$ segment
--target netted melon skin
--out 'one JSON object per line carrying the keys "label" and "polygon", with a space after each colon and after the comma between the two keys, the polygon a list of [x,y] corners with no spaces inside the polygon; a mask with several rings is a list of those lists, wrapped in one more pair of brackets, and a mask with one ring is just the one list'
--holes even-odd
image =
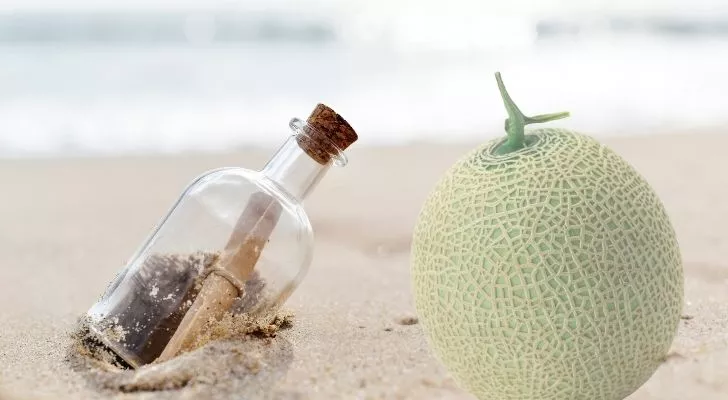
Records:
{"label": "netted melon skin", "polygon": [[484,400],[622,400],[636,390],[653,374],[666,355],[675,336],[683,301],[683,275],[681,257],[676,236],[662,203],[648,183],[620,156],[590,137],[566,130],[540,129],[529,133],[539,139],[534,145],[503,156],[493,155],[492,149],[500,140],[491,141],[463,157],[444,175],[426,200],[413,233],[411,264],[415,305],[435,354],[464,388]]}

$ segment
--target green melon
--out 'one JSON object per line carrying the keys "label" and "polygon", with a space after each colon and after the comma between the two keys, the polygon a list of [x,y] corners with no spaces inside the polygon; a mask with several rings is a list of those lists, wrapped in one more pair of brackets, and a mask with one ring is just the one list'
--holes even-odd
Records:
{"label": "green melon", "polygon": [[483,400],[622,400],[646,382],[665,358],[675,336],[683,301],[683,281],[681,257],[675,232],[660,200],[646,180],[618,154],[589,136],[565,129],[535,129],[525,133],[524,125],[566,117],[568,113],[525,117],[513,103],[497,72],[496,77],[509,117],[506,121],[507,136],[485,143],[456,162],[439,181],[425,201],[413,233],[411,267],[415,304],[433,351],[464,388]]}

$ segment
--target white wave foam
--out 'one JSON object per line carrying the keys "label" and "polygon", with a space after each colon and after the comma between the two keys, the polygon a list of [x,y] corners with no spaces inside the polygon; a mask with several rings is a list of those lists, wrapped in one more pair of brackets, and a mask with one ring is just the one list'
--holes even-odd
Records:
{"label": "white wave foam", "polygon": [[[728,86],[725,70],[728,60],[728,42],[718,39],[659,38],[642,35],[577,37],[534,43],[534,19],[506,13],[482,18],[475,12],[466,17],[457,13],[436,15],[428,7],[410,15],[398,9],[378,16],[376,4],[353,20],[341,20],[344,43],[329,45],[307,43],[221,47],[121,47],[101,46],[31,47],[8,46],[0,48],[0,155],[55,154],[73,152],[114,153],[225,149],[246,145],[277,145],[288,135],[288,118],[305,116],[317,102],[327,103],[343,114],[361,134],[360,145],[390,144],[427,140],[451,141],[484,140],[501,134],[504,111],[492,75],[499,69],[515,98],[527,114],[570,110],[572,118],[555,123],[598,135],[647,133],[721,123],[728,112],[728,103],[723,102]],[[203,39],[210,31],[198,31]]]}

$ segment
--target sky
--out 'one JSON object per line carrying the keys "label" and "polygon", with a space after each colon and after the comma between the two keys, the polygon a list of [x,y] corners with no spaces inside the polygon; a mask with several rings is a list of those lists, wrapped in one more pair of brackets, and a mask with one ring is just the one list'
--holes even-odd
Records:
{"label": "sky", "polygon": [[662,11],[671,13],[728,11],[728,7],[723,0],[507,0],[328,0],[64,0],[60,6],[58,0],[0,0],[0,10],[6,11],[19,10],[73,10],[94,8],[107,10],[122,9],[204,9],[216,6],[249,9],[299,7],[303,5],[327,9],[335,8],[342,9],[366,9],[384,13],[391,12],[434,10],[445,12],[463,10],[476,10],[484,13],[493,12],[508,12],[527,13],[559,10],[569,12],[605,10],[614,11]]}

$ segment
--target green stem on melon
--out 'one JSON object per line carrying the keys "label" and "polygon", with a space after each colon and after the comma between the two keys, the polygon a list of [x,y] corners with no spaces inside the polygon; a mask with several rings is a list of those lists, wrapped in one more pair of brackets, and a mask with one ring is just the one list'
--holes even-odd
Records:
{"label": "green stem on melon", "polygon": [[564,118],[570,116],[569,112],[563,112],[548,114],[543,114],[529,117],[524,115],[509,95],[502,80],[500,71],[495,74],[499,90],[509,117],[505,121],[505,129],[507,133],[507,141],[496,149],[496,153],[500,155],[506,154],[520,149],[526,146],[525,130],[525,126],[534,123],[542,123]]}

